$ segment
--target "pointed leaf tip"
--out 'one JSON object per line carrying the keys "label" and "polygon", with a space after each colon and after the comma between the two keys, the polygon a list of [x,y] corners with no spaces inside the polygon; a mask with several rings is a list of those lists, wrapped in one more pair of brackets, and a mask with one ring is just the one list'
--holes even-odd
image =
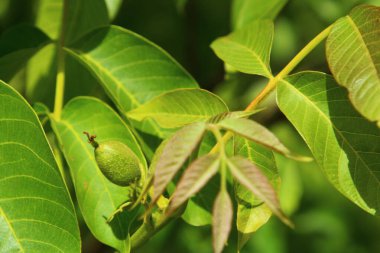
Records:
{"label": "pointed leaf tip", "polygon": [[186,160],[194,150],[201,140],[206,128],[206,123],[201,122],[188,125],[184,127],[178,131],[168,140],[166,144],[163,148],[162,152],[158,159],[154,169],[155,173],[153,185],[154,185],[154,191],[152,200],[151,205],[155,204],[160,196],[165,190],[166,187],[185,162]]}
{"label": "pointed leaf tip", "polygon": [[255,121],[243,118],[225,118],[218,123],[218,125],[225,129],[230,131],[254,142],[258,143],[267,147],[291,159],[304,162],[312,161],[312,158],[298,155],[291,152],[272,132],[265,127]]}
{"label": "pointed leaf tip", "polygon": [[221,190],[215,200],[213,208],[213,219],[212,223],[213,227],[212,234],[213,232],[213,245],[214,253],[221,253],[228,239],[231,229],[232,222],[233,218],[233,207],[232,202],[227,191]]}
{"label": "pointed leaf tip", "polygon": [[185,171],[177,186],[177,187],[173,195],[172,201],[169,205],[167,213],[169,215],[193,195],[199,191],[210,179],[212,177],[217,173],[220,163],[217,155],[211,154],[202,157],[194,161]]}
{"label": "pointed leaf tip", "polygon": [[293,225],[282,211],[275,191],[273,187],[265,175],[252,162],[245,158],[240,156],[236,156],[228,159],[227,162],[228,166],[233,176],[243,185],[259,198],[264,201],[275,215],[288,226],[293,227]]}

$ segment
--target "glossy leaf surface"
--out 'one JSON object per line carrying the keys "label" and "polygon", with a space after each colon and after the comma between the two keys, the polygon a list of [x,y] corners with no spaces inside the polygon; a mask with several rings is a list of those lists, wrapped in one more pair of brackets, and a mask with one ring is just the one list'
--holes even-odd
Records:
{"label": "glossy leaf surface", "polygon": [[228,108],[220,98],[212,93],[201,89],[178,89],[168,92],[156,97],[145,104],[127,113],[127,115],[130,119],[141,121],[147,118],[153,119],[159,125],[164,128],[177,128],[194,122],[205,121],[212,116],[228,111]]}
{"label": "glossy leaf surface", "polygon": [[[82,62],[98,79],[110,97],[122,112],[125,113],[147,102],[153,98],[165,92],[178,88],[194,88],[198,87],[197,83],[193,79],[176,61],[160,48],[144,38],[128,30],[115,26],[96,29],[78,42],[71,46],[69,52]],[[137,125],[142,131],[152,133],[156,135],[163,136],[159,128],[151,121],[141,125]]]}
{"label": "glossy leaf surface", "polygon": [[80,97],[70,101],[64,108],[60,121],[53,121],[53,127],[61,145],[66,159],[69,165],[80,209],[87,225],[96,238],[102,242],[117,249],[122,252],[129,250],[128,231],[130,222],[135,218],[133,213],[124,212],[120,215],[117,215],[110,224],[105,223],[108,217],[124,202],[129,199],[130,188],[116,185],[110,182],[101,172],[98,167],[94,157],[94,148],[88,143],[87,138],[82,132],[85,131],[97,135],[97,142],[101,144],[102,142],[112,140],[123,142],[132,150],[139,159],[142,166],[146,168],[146,164],[142,153],[134,137],[128,128],[119,116],[107,105],[98,99],[87,97]]}
{"label": "glossy leaf surface", "polygon": [[81,244],[76,214],[67,189],[63,181],[51,149],[36,114],[23,98],[11,88],[4,83],[0,81],[0,128],[0,167],[0,252],[80,252]]}

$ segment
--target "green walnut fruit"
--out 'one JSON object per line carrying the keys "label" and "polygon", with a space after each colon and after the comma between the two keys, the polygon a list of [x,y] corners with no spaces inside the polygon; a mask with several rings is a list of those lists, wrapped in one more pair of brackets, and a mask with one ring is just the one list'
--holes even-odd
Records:
{"label": "green walnut fruit", "polygon": [[94,140],[97,137],[86,132],[85,132],[83,133],[87,135],[89,143],[95,148],[94,152],[95,158],[99,168],[106,178],[107,178],[112,182],[118,185],[123,186],[128,186],[132,184],[137,182],[141,177],[141,169],[139,161],[137,157],[129,147],[123,143],[118,141],[108,141],[99,143]]}

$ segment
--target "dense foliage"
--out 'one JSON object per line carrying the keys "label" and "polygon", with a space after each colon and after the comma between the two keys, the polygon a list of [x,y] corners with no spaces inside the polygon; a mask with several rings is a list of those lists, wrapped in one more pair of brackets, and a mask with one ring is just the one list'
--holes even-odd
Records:
{"label": "dense foliage", "polygon": [[[233,0],[230,4],[225,1],[163,1],[160,9],[155,2],[145,9],[138,1],[106,0],[53,0],[23,1],[3,1],[0,5],[0,23],[4,30],[0,39],[0,175],[0,238],[0,252],[96,252],[86,241],[85,225],[96,240],[119,252],[150,251],[145,243],[158,232],[162,237],[180,217],[188,224],[197,227],[211,225],[210,242],[205,251],[223,252],[228,242],[227,251],[254,249],[260,252],[285,252],[293,238],[286,239],[285,234],[320,231],[333,234],[331,243],[311,243],[309,252],[350,252],[343,222],[327,211],[295,213],[301,201],[303,179],[306,192],[315,199],[322,198],[315,210],[331,198],[336,205],[328,210],[345,213],[346,205],[364,221],[377,218],[361,213],[360,209],[377,216],[380,208],[380,23],[380,7],[377,1],[339,1]],[[176,244],[162,246],[163,251],[187,251],[204,250],[196,239],[205,229],[199,228],[189,237],[180,233]],[[325,193],[317,167],[338,191],[359,208],[356,209],[333,193]],[[375,243],[363,248],[351,248],[352,252],[375,252],[380,246]],[[317,14],[321,22],[314,24],[310,13]],[[158,46],[160,42],[174,57]],[[266,225],[272,214],[277,217]],[[156,44],[137,33],[150,37]],[[189,240],[181,243],[181,235]],[[230,23],[225,17],[230,12]],[[323,230],[331,227],[337,230]]]}

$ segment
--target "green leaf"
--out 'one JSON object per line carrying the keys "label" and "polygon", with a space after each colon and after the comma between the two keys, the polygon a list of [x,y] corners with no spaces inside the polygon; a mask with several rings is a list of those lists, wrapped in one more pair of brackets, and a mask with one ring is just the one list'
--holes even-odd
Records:
{"label": "green leaf", "polygon": [[372,121],[376,121],[380,128],[380,38],[380,30],[378,29],[380,25],[380,7],[366,5],[362,5],[353,9],[349,15],[338,20],[334,25],[326,43],[326,54],[330,69],[338,83],[348,89],[351,102],[358,111],[367,118]]}
{"label": "green leaf", "polygon": [[213,201],[217,195],[220,187],[219,184],[220,180],[219,179],[217,175],[211,179],[199,192],[188,201],[187,205],[182,217],[184,221],[192,226],[204,226],[212,224],[212,213]]}
{"label": "green leaf", "polygon": [[51,39],[57,39],[60,33],[62,16],[63,8],[63,0],[39,0],[36,9],[36,16],[35,25],[45,32]]}
{"label": "green leaf", "polygon": [[36,114],[23,98],[5,83],[0,81],[0,107],[7,109],[1,110],[0,117],[0,231],[1,236],[0,245],[0,252],[80,252],[80,238],[76,215],[68,192]]}
{"label": "green leaf", "polygon": [[26,74],[25,81],[26,85],[25,90],[25,96],[29,101],[36,102],[42,102],[48,106],[49,108],[53,108],[54,102],[54,96],[51,95],[55,92],[56,72],[56,52],[57,48],[55,43],[50,43],[37,52],[34,56],[30,58],[25,69]]}
{"label": "green leaf", "polygon": [[55,39],[59,38],[62,27],[62,16],[64,11],[67,11],[66,23],[64,27],[65,31],[65,45],[74,42],[92,30],[109,24],[109,20],[115,15],[120,5],[121,0],[94,0],[90,1],[84,0],[39,0],[37,6],[36,25],[48,34],[50,38]]}
{"label": "green leaf", "polygon": [[218,195],[214,203],[213,212],[212,235],[213,233],[213,245],[214,253],[221,253],[228,239],[231,230],[231,226],[233,218],[233,209],[232,202],[227,191],[225,190],[221,190]]}
{"label": "green leaf", "polygon": [[102,27],[108,25],[109,21],[107,7],[104,0],[65,0],[64,2],[67,6],[67,15],[66,19],[67,23],[64,27],[65,29],[65,45],[67,45],[75,42],[83,36],[96,28]]}
{"label": "green leaf", "polygon": [[154,169],[155,176],[154,177],[154,191],[152,203],[153,204],[157,201],[160,196],[164,191],[166,187],[185,162],[190,155],[195,149],[198,145],[201,140],[204,133],[206,129],[206,124],[202,122],[198,123],[194,123],[190,125],[184,127],[178,131],[169,139],[164,147],[160,156],[157,161],[156,165]]}
{"label": "green leaf", "polygon": [[219,58],[239,71],[244,73],[264,76],[268,78],[272,76],[269,64],[270,58],[270,54],[272,43],[274,30],[272,21],[264,20],[266,21],[255,21],[234,32],[227,36],[219,38],[212,43],[211,47]]}
{"label": "green leaf", "polygon": [[[272,214],[269,208],[262,200],[257,198],[251,191],[242,185],[235,181],[234,184],[236,200],[237,200],[237,218],[236,222],[238,231],[241,234],[238,241],[238,248],[241,249],[244,245],[250,234],[256,231],[268,221]],[[258,167],[260,168],[263,173],[269,180],[276,189],[278,187],[279,179],[276,162],[273,152],[259,144],[237,136],[235,139],[235,154],[248,158],[252,162]]]}
{"label": "green leaf", "polygon": [[281,219],[286,225],[292,226],[291,222],[287,218],[283,213],[280,206],[276,193],[273,187],[266,176],[261,172],[259,168],[247,159],[239,156],[235,156],[227,160],[228,166],[232,174],[236,180],[247,188],[256,196],[266,203],[273,213]]}
{"label": "green leaf", "polygon": [[290,158],[303,161],[310,161],[309,157],[304,157],[293,155],[280,141],[274,134],[263,126],[251,120],[243,118],[227,118],[218,123],[218,125],[227,130],[229,130],[239,135],[252,141],[256,142],[269,148]]}
{"label": "green leaf", "polygon": [[0,80],[8,81],[26,64],[27,60],[31,57],[50,41],[48,37],[42,32],[38,29],[32,26],[26,25],[18,25],[10,29],[3,33],[0,39]]}
{"label": "green leaf", "polygon": [[333,185],[349,199],[368,212],[373,213],[380,209],[379,190],[380,183],[379,164],[380,142],[380,131],[375,124],[369,122],[355,111],[348,99],[345,90],[337,85],[331,77],[325,74],[316,72],[303,72],[289,77],[279,83],[277,91],[278,104],[281,110],[302,136],[311,150],[317,162]]}
{"label": "green leaf", "polygon": [[197,193],[218,171],[220,162],[218,156],[210,154],[197,159],[186,169],[177,185],[176,189],[172,196],[172,199],[169,205],[167,213],[170,213],[174,211],[193,195]]}
{"label": "green leaf", "polygon": [[105,3],[107,6],[109,20],[111,20],[115,19],[116,15],[117,15],[120,8],[123,2],[123,0],[105,0]]}
{"label": "green leaf", "polygon": [[287,0],[234,0],[232,7],[232,26],[234,30],[236,30],[251,22],[255,20],[264,19],[268,19],[273,20],[278,14],[287,2]]}
{"label": "green leaf", "polygon": [[265,109],[257,109],[259,110],[247,111],[240,111],[224,112],[211,117],[206,121],[209,123],[216,124],[225,119],[230,118],[241,118],[248,117],[261,111]]}
{"label": "green leaf", "polygon": [[146,168],[145,159],[133,135],[123,121],[109,106],[97,99],[88,97],[80,97],[70,101],[63,109],[61,120],[57,121],[53,121],[53,128],[63,149],[63,152],[70,168],[71,176],[73,180],[76,194],[81,212],[87,225],[94,236],[100,241],[122,252],[129,252],[128,229],[134,217],[134,213],[125,212],[116,216],[110,224],[106,224],[106,219],[124,202],[128,200],[128,197],[131,190],[129,187],[122,187],[114,184],[107,180],[98,168],[95,160],[93,147],[87,142],[87,138],[83,133],[84,130],[97,135],[97,140],[100,144],[104,141],[113,140],[121,141],[129,147],[136,155],[139,159],[141,163]]}
{"label": "green leaf", "polygon": [[[179,88],[197,88],[198,86],[194,80],[176,61],[160,48],[142,37],[132,32],[117,26],[113,26],[98,29],[92,32],[69,49],[68,52],[74,56],[84,64],[98,79],[110,97],[118,107],[122,113],[126,113],[131,110],[140,106],[155,97],[165,92]],[[154,133],[159,136],[163,136],[157,125],[150,121],[139,126],[142,131],[150,133]]]}
{"label": "green leaf", "polygon": [[147,118],[153,119],[157,124],[163,128],[177,128],[194,122],[205,121],[212,116],[228,111],[228,109],[224,102],[217,96],[210,92],[205,90],[196,88],[197,89],[178,89],[164,93],[135,109],[127,113],[128,117],[134,120],[141,121]]}

